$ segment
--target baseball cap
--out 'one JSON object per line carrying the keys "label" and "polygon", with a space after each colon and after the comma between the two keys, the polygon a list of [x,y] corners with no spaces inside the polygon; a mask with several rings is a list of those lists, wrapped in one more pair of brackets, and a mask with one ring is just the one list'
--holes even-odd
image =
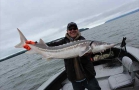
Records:
{"label": "baseball cap", "polygon": [[70,27],[74,27],[78,29],[78,27],[76,23],[72,22],[70,22],[69,24],[68,22],[67,29],[67,31]]}

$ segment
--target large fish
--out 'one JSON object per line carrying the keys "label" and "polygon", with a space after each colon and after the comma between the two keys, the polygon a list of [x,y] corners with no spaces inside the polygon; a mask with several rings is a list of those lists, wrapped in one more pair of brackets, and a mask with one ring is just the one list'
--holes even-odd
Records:
{"label": "large fish", "polygon": [[[50,59],[56,58],[59,59],[65,59],[69,58],[78,57],[78,56],[80,57],[86,54],[87,53],[91,53],[89,52],[95,53],[102,52],[107,49],[114,47],[117,44],[110,44],[102,42],[96,41],[86,40],[82,40],[76,41],[61,45],[53,47],[50,47],[46,45],[42,39],[40,39],[39,43],[35,44],[36,45],[28,44],[31,48],[32,49],[26,52],[27,53],[37,53],[42,55],[43,56],[45,57],[43,58]],[[23,48],[23,46],[27,40],[20,30],[18,28],[18,30],[20,37],[21,42],[17,45],[14,47],[19,48]]]}

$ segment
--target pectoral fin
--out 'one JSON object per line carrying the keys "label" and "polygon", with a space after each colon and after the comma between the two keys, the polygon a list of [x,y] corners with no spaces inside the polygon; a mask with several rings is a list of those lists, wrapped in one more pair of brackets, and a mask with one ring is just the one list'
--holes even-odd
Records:
{"label": "pectoral fin", "polygon": [[52,58],[47,57],[49,58],[46,57],[42,57],[42,59],[44,59],[48,61],[52,60]]}
{"label": "pectoral fin", "polygon": [[91,49],[91,47],[89,46],[87,47],[85,47],[87,48],[83,51],[79,53],[79,55],[80,57],[84,55],[90,51]]}

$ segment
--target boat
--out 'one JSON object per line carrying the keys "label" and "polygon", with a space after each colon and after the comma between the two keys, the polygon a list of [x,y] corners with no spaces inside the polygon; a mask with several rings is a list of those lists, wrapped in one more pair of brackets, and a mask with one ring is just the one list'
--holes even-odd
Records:
{"label": "boat", "polygon": [[[138,87],[139,89],[139,49],[134,47],[128,46],[126,46],[126,41],[125,43],[126,38],[123,38],[121,45],[112,48],[107,50],[102,53],[98,53],[92,56],[92,58],[95,60],[91,63],[93,63],[96,73],[96,78],[98,81],[101,88],[101,90],[139,90]],[[58,73],[51,77],[38,88],[37,90],[73,90],[72,84],[71,83],[67,78],[66,72],[64,67]]]}

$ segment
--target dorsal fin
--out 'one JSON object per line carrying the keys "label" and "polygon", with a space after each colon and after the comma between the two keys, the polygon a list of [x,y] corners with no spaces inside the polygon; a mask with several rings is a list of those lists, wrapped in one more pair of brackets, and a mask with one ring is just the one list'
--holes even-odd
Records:
{"label": "dorsal fin", "polygon": [[38,43],[34,46],[40,47],[38,48],[46,49],[48,47],[42,39],[41,40],[40,38],[39,43]]}
{"label": "dorsal fin", "polygon": [[48,47],[42,39],[40,39],[39,42],[39,44],[46,45],[44,46]]}

